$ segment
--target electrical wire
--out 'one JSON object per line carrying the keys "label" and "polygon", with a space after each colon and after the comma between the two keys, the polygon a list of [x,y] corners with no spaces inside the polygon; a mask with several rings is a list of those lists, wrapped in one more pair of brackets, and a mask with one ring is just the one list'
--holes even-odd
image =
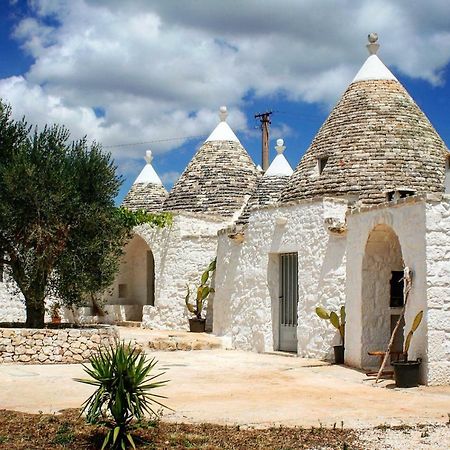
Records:
{"label": "electrical wire", "polygon": [[111,148],[120,147],[133,146],[144,145],[148,144],[166,142],[180,140],[187,140],[206,137],[205,136],[207,135],[192,135],[194,136],[189,136],[177,137],[161,139],[148,141],[129,143],[125,143],[109,145],[104,145],[103,148]]}

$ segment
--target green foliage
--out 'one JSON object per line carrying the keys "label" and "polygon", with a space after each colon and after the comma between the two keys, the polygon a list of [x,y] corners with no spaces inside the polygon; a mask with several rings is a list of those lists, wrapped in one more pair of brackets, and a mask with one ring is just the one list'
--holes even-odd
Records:
{"label": "green foliage", "polygon": [[163,374],[150,375],[157,362],[154,358],[148,361],[145,355],[124,342],[120,342],[116,347],[111,347],[100,350],[97,354],[90,358],[91,367],[84,365],[84,370],[93,379],[77,379],[77,381],[95,386],[96,390],[83,404],[82,414],[86,413],[87,423],[104,425],[109,429],[105,437],[102,448],[124,449],[130,445],[136,449],[130,430],[139,426],[139,421],[144,419],[145,414],[156,416],[157,412],[153,409],[155,405],[166,407],[158,400],[166,397],[153,393],[153,390],[164,385],[168,382],[155,380]]}
{"label": "green foliage", "polygon": [[405,360],[407,360],[407,357],[413,335],[421,323],[423,316],[423,310],[416,315],[414,319],[410,330],[405,341],[404,348]]}
{"label": "green foliage", "polygon": [[74,441],[75,437],[74,433],[69,423],[68,422],[64,422],[59,428],[56,433],[56,435],[53,441],[56,444],[60,445],[64,447],[69,445],[70,444]]}
{"label": "green foliage", "polygon": [[131,231],[134,227],[145,223],[159,228],[163,228],[167,226],[171,226],[173,222],[173,215],[167,212],[159,213],[149,213],[144,210],[138,210],[134,212],[124,207],[117,208],[117,213],[125,228]]}
{"label": "green foliage", "polygon": [[110,239],[105,237],[108,229],[113,228],[116,220],[114,201],[121,183],[110,155],[102,152],[99,144],[88,145],[85,139],[75,142],[69,142],[69,130],[56,125],[32,132],[25,122],[16,122],[11,117],[11,109],[0,103],[0,247],[5,255],[3,263],[9,266],[9,272],[25,297],[28,326],[39,327],[44,324],[44,298],[53,289],[57,295],[60,287],[69,284],[65,279],[71,271],[85,262],[83,258],[92,256],[94,247],[108,246]]}
{"label": "green foliage", "polygon": [[335,311],[329,312],[324,308],[319,305],[316,309],[316,313],[321,319],[328,320],[339,332],[343,343],[344,342],[345,334],[345,327],[346,319],[345,306],[341,306],[339,313],[339,316]]}
{"label": "green foliage", "polygon": [[130,237],[134,226],[145,223],[157,226],[169,225],[172,219],[170,214],[151,215],[141,211],[135,213],[115,206],[114,201],[123,179],[116,175],[116,168],[109,153],[104,153],[98,143],[88,146],[86,139],[74,142],[69,141],[70,133],[65,127],[55,125],[32,131],[25,121],[18,122],[11,118],[11,108],[0,102],[0,263],[7,266],[8,271],[25,298],[28,327],[43,327],[45,311],[44,300],[49,293],[59,297],[65,306],[80,305],[88,299],[104,292],[112,282],[119,268],[119,261],[124,244]]}
{"label": "green foliage", "polygon": [[204,306],[209,294],[214,292],[214,289],[210,287],[210,279],[215,271],[216,269],[216,257],[210,263],[201,276],[200,283],[196,290],[196,296],[194,304],[190,303],[190,295],[191,293],[189,285],[187,285],[187,293],[185,298],[185,302],[188,310],[199,319],[201,319]]}

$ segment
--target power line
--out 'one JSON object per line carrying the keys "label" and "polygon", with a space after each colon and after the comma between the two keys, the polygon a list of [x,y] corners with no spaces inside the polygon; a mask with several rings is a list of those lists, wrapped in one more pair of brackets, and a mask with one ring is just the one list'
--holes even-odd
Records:
{"label": "power line", "polygon": [[108,145],[104,145],[103,148],[109,148],[120,147],[133,146],[144,145],[148,144],[164,142],[180,140],[188,140],[198,138],[202,138],[206,136],[207,135],[192,135],[194,136],[189,136],[177,137],[154,140],[141,142],[127,143]]}

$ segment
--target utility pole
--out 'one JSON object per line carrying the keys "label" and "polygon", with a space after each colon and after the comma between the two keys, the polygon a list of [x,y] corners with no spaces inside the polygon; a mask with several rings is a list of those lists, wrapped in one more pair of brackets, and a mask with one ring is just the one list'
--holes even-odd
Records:
{"label": "utility pole", "polygon": [[274,112],[270,111],[265,112],[254,115],[255,119],[259,119],[261,123],[262,139],[262,168],[264,172],[268,169],[269,165],[269,125],[271,124],[270,115]]}

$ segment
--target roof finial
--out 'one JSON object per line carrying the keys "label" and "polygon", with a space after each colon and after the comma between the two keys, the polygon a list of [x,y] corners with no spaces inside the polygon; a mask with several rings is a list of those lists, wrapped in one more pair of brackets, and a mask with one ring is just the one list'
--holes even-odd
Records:
{"label": "roof finial", "polygon": [[277,154],[282,154],[284,151],[286,147],[285,145],[284,147],[284,140],[282,139],[278,139],[277,141],[277,145],[275,147]]}
{"label": "roof finial", "polygon": [[147,164],[151,164],[151,163],[153,159],[152,152],[151,150],[147,150],[146,153],[146,154],[144,158],[147,163]]}
{"label": "roof finial", "polygon": [[368,43],[367,46],[366,46],[368,50],[370,55],[375,55],[377,52],[380,46],[377,42],[378,40],[378,34],[374,32],[370,33],[368,36],[369,45]]}
{"label": "roof finial", "polygon": [[226,106],[221,106],[219,110],[219,116],[221,121],[226,121],[228,115],[227,108]]}

